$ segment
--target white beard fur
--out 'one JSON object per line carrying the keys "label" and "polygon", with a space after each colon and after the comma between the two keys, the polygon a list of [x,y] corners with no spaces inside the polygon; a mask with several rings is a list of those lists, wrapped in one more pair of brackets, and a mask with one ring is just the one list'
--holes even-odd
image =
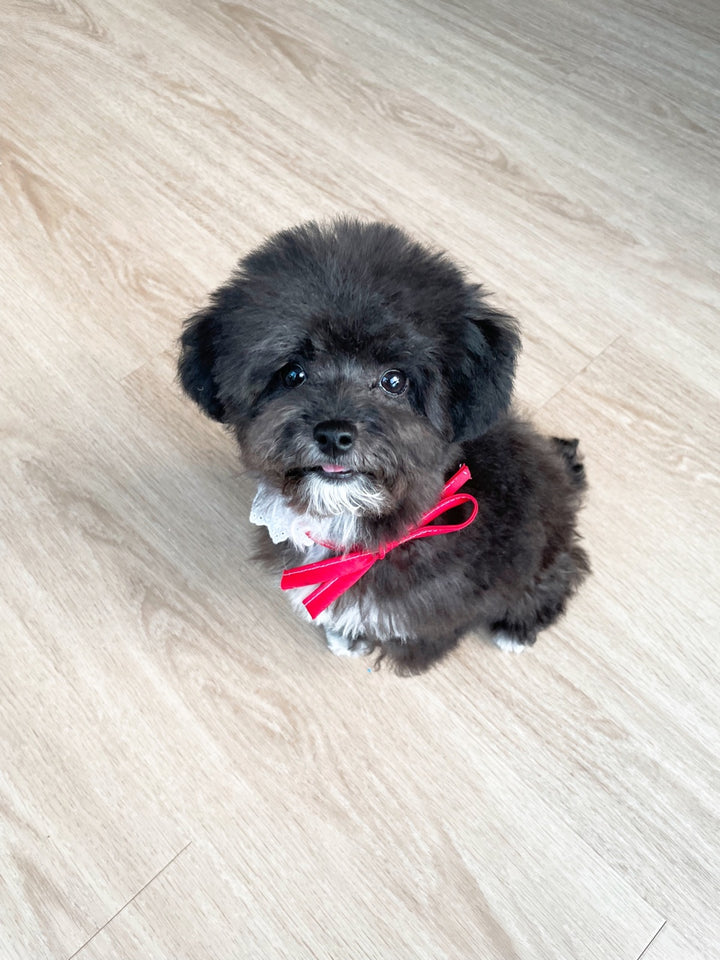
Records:
{"label": "white beard fur", "polygon": [[380,515],[388,504],[387,494],[363,475],[340,481],[329,481],[317,473],[310,473],[305,478],[303,486],[309,502],[307,511],[315,516],[337,518],[350,516],[355,517],[362,515]]}

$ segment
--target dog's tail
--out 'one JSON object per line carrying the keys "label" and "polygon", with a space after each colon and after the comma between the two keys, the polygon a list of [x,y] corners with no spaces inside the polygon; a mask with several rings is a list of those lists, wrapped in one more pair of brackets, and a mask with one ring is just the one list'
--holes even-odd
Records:
{"label": "dog's tail", "polygon": [[579,439],[573,439],[569,440],[553,436],[552,440],[558,453],[561,455],[573,485],[581,489],[585,488],[587,483],[584,465],[579,455],[578,451]]}

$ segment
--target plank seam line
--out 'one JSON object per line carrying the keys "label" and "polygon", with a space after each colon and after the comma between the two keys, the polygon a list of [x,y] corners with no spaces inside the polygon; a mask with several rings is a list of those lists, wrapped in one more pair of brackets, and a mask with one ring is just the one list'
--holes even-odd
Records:
{"label": "plank seam line", "polygon": [[667,924],[667,919],[664,919],[661,925],[654,935],[636,959],[639,960],[644,956]]}
{"label": "plank seam line", "polygon": [[149,880],[114,914],[100,927],[71,955],[66,960],[72,960],[79,955],[82,950],[101,932],[127,908],[140,894],[184,853],[193,842],[190,841],[176,854]]}

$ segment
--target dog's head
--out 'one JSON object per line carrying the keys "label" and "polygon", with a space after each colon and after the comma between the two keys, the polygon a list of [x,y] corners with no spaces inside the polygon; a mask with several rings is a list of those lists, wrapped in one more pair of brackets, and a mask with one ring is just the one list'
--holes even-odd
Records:
{"label": "dog's head", "polygon": [[300,509],[323,517],[348,512],[370,518],[394,515],[416,519],[437,496],[445,473],[459,457],[458,443],[482,434],[509,405],[519,338],[514,320],[486,305],[478,285],[470,284],[447,258],[414,242],[395,226],[341,219],[325,227],[312,222],[275,235],[240,262],[230,281],[212,295],[210,307],[188,319],[181,340],[179,372],[183,388],[209,416],[233,427],[246,462]]}

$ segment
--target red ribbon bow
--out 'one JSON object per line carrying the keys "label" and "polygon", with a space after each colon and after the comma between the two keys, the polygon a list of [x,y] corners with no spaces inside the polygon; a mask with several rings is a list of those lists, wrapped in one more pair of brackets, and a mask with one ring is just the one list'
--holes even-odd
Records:
{"label": "red ribbon bow", "polygon": [[[471,494],[455,492],[472,477],[468,468],[464,464],[444,486],[438,504],[424,515],[416,526],[400,539],[386,544],[375,552],[358,551],[283,571],[280,587],[284,590],[319,584],[302,602],[313,620],[357,581],[379,560],[383,559],[388,552],[403,544],[413,540],[462,530],[474,521],[478,512],[478,502]],[[464,521],[457,524],[429,524],[450,509],[466,503],[473,504],[472,514]]]}

